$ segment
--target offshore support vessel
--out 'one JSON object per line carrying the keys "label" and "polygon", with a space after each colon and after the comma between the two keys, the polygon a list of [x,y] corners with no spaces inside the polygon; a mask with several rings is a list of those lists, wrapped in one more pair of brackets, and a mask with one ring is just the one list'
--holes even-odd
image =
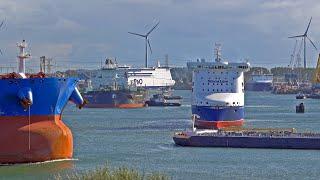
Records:
{"label": "offshore support vessel", "polygon": [[36,162],[60,159],[72,158],[73,152],[73,139],[71,131],[62,121],[62,117],[63,109],[69,101],[73,101],[80,109],[85,103],[76,87],[78,80],[74,78],[60,78],[52,77],[48,78],[44,73],[32,74],[25,74],[25,60],[31,56],[25,50],[27,44],[24,40],[16,45],[20,48],[19,59],[19,72],[0,75],[0,118],[1,122],[0,131],[0,164],[23,163]]}
{"label": "offshore support vessel", "polygon": [[199,128],[219,128],[231,126],[242,126],[244,121],[244,72],[248,71],[250,66],[249,62],[239,63],[235,63],[223,62],[221,58],[221,45],[216,43],[215,52],[215,62],[205,62],[205,61],[189,63],[189,66],[193,66],[192,95],[192,113],[195,117],[195,126]]}

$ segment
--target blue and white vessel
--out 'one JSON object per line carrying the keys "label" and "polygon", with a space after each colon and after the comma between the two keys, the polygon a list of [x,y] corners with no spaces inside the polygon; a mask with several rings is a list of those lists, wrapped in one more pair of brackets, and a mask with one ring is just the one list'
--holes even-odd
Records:
{"label": "blue and white vessel", "polygon": [[192,100],[192,113],[195,120],[195,126],[198,128],[219,128],[231,126],[242,126],[244,121],[244,72],[249,71],[250,65],[248,62],[238,63],[231,63],[221,60],[221,45],[216,44],[215,51],[215,61],[213,62],[200,61],[191,63],[193,67]]}

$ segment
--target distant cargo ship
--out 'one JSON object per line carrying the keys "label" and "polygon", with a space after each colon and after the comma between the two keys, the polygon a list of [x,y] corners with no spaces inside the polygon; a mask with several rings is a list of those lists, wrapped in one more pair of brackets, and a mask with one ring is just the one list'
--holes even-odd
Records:
{"label": "distant cargo ship", "polygon": [[89,102],[88,103],[86,107],[91,108],[141,108],[145,106],[145,102],[147,95],[147,94],[145,90],[132,90],[126,89],[120,90],[105,89],[107,90],[100,90],[90,91],[83,94],[85,99]]}
{"label": "distant cargo ship", "polygon": [[273,74],[252,74],[250,79],[247,83],[246,81],[245,90],[250,91],[271,91],[272,89],[273,78]]}
{"label": "distant cargo ship", "polygon": [[215,52],[216,56],[215,62],[208,62],[202,61],[193,63],[193,67],[192,106],[192,114],[196,116],[195,125],[199,128],[220,128],[230,126],[242,126],[244,119],[244,78],[243,73],[249,70],[250,65],[248,62],[240,63],[234,63],[222,62],[220,50],[220,45],[216,44]]}

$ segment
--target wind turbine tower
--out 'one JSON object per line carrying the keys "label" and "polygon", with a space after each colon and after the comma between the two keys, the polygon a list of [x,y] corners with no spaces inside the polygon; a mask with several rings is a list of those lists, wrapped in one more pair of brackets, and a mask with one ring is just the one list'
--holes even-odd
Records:
{"label": "wind turbine tower", "polygon": [[307,38],[316,50],[317,50],[317,48],[310,38],[309,38],[307,34],[308,34],[308,31],[312,20],[312,16],[309,21],[309,23],[304,34],[295,36],[288,37],[291,38],[301,38],[303,39],[304,53],[304,69],[306,69],[306,40]]}
{"label": "wind turbine tower", "polygon": [[152,51],[149,39],[148,37],[154,29],[158,26],[160,22],[159,21],[145,34],[141,34],[130,32],[127,33],[131,34],[136,35],[144,38],[145,40],[145,66],[147,69],[148,65],[148,47],[149,45],[150,52],[152,55]]}

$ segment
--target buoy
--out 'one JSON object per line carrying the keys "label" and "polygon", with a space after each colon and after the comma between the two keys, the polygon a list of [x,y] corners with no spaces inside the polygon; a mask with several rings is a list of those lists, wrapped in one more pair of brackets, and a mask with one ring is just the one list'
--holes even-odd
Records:
{"label": "buoy", "polygon": [[305,112],[305,108],[303,103],[300,103],[300,104],[296,106],[296,113],[304,113]]}

